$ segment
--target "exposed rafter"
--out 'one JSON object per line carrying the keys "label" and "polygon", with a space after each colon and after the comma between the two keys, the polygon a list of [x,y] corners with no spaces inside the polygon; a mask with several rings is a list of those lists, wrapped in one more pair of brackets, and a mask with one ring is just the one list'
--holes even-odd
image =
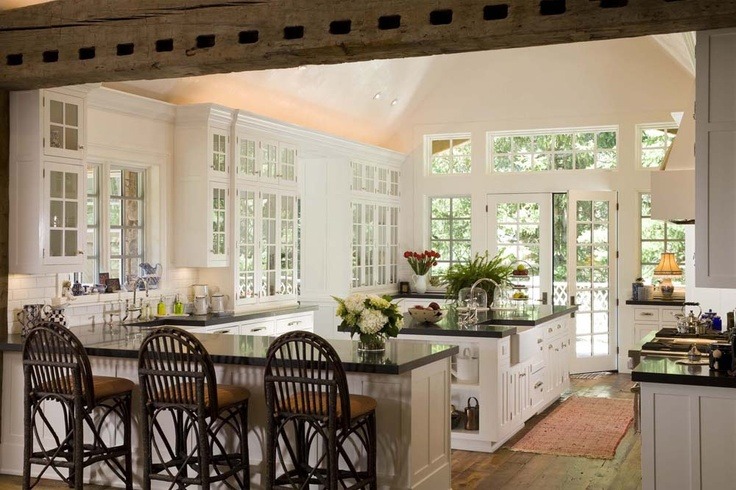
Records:
{"label": "exposed rafter", "polygon": [[128,1],[90,0],[61,0],[0,13],[0,87],[19,89],[104,81],[176,77],[215,73],[425,55],[605,39],[736,26],[736,0],[442,0],[219,0],[150,0]]}

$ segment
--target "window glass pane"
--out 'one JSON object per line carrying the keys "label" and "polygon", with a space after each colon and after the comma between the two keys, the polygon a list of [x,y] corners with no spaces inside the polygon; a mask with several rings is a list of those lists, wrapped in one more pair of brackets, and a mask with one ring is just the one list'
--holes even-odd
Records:
{"label": "window glass pane", "polygon": [[111,196],[122,196],[122,170],[113,170],[110,172],[109,183],[109,192]]}
{"label": "window glass pane", "polygon": [[455,262],[468,260],[470,256],[471,223],[470,219],[471,209],[471,202],[469,197],[441,197],[430,199],[430,248],[439,252],[441,256],[438,260],[438,272],[445,269]]}
{"label": "window glass pane", "polygon": [[457,137],[455,138],[430,138],[429,142],[430,152],[428,166],[431,173],[436,174],[469,173],[471,170],[471,142],[469,137]]}

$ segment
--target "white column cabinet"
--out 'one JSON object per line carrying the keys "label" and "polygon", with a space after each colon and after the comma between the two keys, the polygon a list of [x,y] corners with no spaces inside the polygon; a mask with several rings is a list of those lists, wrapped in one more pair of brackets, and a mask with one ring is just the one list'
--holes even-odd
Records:
{"label": "white column cabinet", "polygon": [[11,138],[9,155],[10,159],[9,265],[11,273],[39,273],[72,272],[79,270],[84,266],[86,226],[85,199],[84,123],[85,119],[84,92],[73,89],[14,91],[10,97]]}
{"label": "white column cabinet", "polygon": [[178,106],[174,136],[175,167],[174,172],[174,214],[175,218],[174,261],[177,266],[192,267],[225,267],[230,265],[231,243],[232,238],[230,214],[231,200],[231,156],[230,137],[233,113],[231,109],[209,104]]}
{"label": "white column cabinet", "polygon": [[696,48],[696,152],[695,157],[696,185],[696,235],[695,262],[696,286],[715,288],[736,288],[736,248],[732,246],[736,241],[736,221],[733,216],[736,205],[736,194],[732,191],[736,185],[736,102],[736,65],[733,54],[736,50],[736,29],[697,32]]}

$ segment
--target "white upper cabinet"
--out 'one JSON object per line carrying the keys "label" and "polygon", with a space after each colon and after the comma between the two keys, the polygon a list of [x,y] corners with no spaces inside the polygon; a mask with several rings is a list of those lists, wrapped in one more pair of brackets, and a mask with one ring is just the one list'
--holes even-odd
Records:
{"label": "white upper cabinet", "polygon": [[81,159],[84,148],[84,107],[82,98],[50,91],[44,91],[42,103],[44,111],[44,132],[43,139],[45,155]]}
{"label": "white upper cabinet", "polygon": [[736,56],[736,29],[697,32],[696,56],[697,60],[696,87],[696,232],[695,262],[696,287],[736,288],[736,220],[733,215],[736,208],[736,164],[736,89]]}
{"label": "white upper cabinet", "polygon": [[368,195],[374,195],[394,197],[399,197],[400,181],[400,170],[376,164],[358,161],[351,161],[352,177],[351,189],[353,192],[364,193]]}
{"label": "white upper cabinet", "polygon": [[230,263],[231,236],[230,226],[231,175],[230,171],[232,150],[230,146],[231,140],[233,110],[210,104],[178,106],[174,136],[174,262],[177,266],[194,267],[227,267]]}
{"label": "white upper cabinet", "polygon": [[275,184],[283,186],[295,185],[297,181],[297,161],[298,151],[295,145],[273,139],[269,137],[257,137],[240,130],[236,130],[236,149],[237,157],[236,174],[239,179]]}
{"label": "white upper cabinet", "polygon": [[83,265],[86,233],[85,200],[84,122],[85,118],[84,101],[85,92],[74,89],[12,91],[10,98],[10,117],[11,139],[9,151],[10,162],[9,263],[10,272],[27,274],[69,272],[80,270]]}

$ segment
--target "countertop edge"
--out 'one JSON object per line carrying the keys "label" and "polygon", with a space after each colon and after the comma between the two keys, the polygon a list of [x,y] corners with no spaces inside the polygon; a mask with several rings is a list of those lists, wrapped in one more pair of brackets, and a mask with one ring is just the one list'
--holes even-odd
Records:
{"label": "countertop edge", "polygon": [[[736,378],[727,376],[708,377],[704,376],[694,376],[685,374],[667,373],[669,374],[657,373],[649,373],[632,371],[632,381],[693,386],[729,388],[736,388]],[[707,365],[702,365],[701,369],[709,369]]]}
{"label": "countertop edge", "polygon": [[517,332],[516,325],[511,326],[506,326],[508,329],[501,331],[484,331],[464,329],[451,330],[428,327],[421,327],[406,328],[401,330],[399,335],[426,335],[440,337],[462,337],[485,338],[503,338],[511,336]]}
{"label": "countertop edge", "polygon": [[628,305],[635,305],[658,306],[662,306],[681,307],[686,300],[638,300],[632,300],[630,299],[625,302]]}

